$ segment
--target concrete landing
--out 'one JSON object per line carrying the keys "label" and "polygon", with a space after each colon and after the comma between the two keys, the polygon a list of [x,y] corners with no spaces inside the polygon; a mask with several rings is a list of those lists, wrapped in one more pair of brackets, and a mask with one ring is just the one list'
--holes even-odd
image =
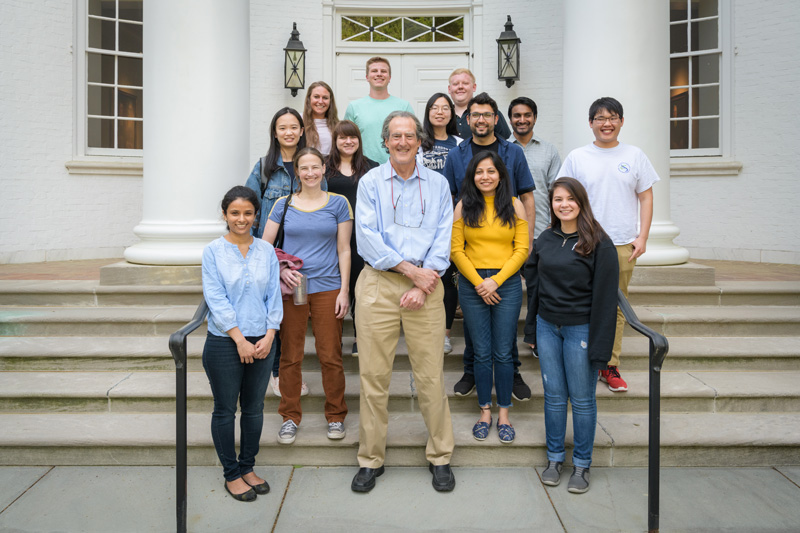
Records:
{"label": "concrete landing", "polygon": [[[257,467],[255,471],[269,481],[272,491],[251,503],[235,502],[223,489],[221,467],[189,467],[187,523],[189,531],[323,531],[331,533],[361,531],[405,532],[410,531],[523,531],[564,532],[647,531],[647,470],[643,468],[591,468],[591,490],[582,496],[567,493],[568,468],[559,487],[546,487],[538,481],[542,467],[500,468],[454,468],[457,484],[453,493],[435,493],[430,484],[430,475],[425,467],[388,467],[372,492],[358,495],[349,489],[356,467]],[[0,531],[166,532],[175,530],[175,470],[169,467],[0,467]],[[800,521],[800,485],[800,467],[759,468],[661,468],[660,531],[795,532]]]}

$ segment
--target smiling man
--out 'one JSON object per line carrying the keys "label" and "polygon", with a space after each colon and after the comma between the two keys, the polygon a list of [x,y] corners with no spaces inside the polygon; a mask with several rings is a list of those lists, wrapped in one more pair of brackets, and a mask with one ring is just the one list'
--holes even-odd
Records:
{"label": "smiling man", "polygon": [[[589,112],[589,125],[595,137],[595,141],[570,152],[559,172],[557,177],[568,176],[579,180],[586,188],[594,215],[616,246],[619,265],[619,287],[627,297],[629,284],[637,258],[645,252],[653,214],[653,184],[660,179],[648,158],[640,148],[617,141],[620,131],[624,123],[623,108],[620,102],[610,97],[602,97],[591,104]],[[600,379],[608,384],[609,389],[615,392],[627,391],[627,384],[618,371],[625,318],[617,309],[616,334],[611,359],[606,370],[600,371]]]}
{"label": "smiling man", "polygon": [[[477,86],[475,77],[469,69],[465,68],[460,68],[453,71],[449,78],[448,91],[454,104],[454,112],[458,131],[460,137],[465,138],[469,137],[471,133],[468,117],[467,108],[470,101],[474,97]],[[498,112],[497,116],[496,133],[501,138],[506,139],[512,134],[502,113]]]}
{"label": "smiling man", "polygon": [[391,67],[388,59],[376,56],[366,60],[366,79],[369,85],[369,95],[352,102],[347,107],[344,119],[353,121],[359,128],[362,135],[363,152],[365,156],[379,163],[385,163],[388,158],[381,139],[381,131],[384,120],[391,112],[399,110],[413,113],[413,108],[409,102],[389,94],[388,87],[391,80]]}
{"label": "smiling man", "polygon": [[365,174],[359,182],[356,206],[356,229],[358,252],[366,262],[356,284],[356,323],[359,347],[360,403],[359,470],[351,484],[352,491],[367,492],[374,488],[377,477],[383,474],[388,420],[388,393],[393,363],[401,327],[404,333],[421,411],[428,431],[426,455],[436,491],[451,491],[455,486],[455,478],[450,468],[454,439],[449,405],[444,387],[443,352],[445,317],[441,277],[449,266],[450,241],[453,219],[453,210],[447,182],[441,174],[416,163],[416,155],[424,135],[419,121],[410,112],[394,111],[387,116],[382,129],[382,138],[389,153],[389,161]]}
{"label": "smiling man", "polygon": [[531,234],[531,240],[535,239],[540,233],[550,225],[550,212],[548,202],[549,187],[555,180],[562,162],[554,145],[538,137],[533,133],[538,115],[536,103],[532,99],[525,97],[517,97],[509,104],[508,112],[514,134],[508,140],[519,146],[523,151],[536,187],[534,191],[536,218],[535,226]]}

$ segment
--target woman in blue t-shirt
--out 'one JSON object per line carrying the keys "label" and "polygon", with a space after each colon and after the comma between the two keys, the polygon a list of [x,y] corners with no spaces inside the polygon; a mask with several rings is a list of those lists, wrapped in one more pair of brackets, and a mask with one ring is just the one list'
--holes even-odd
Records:
{"label": "woman in blue t-shirt", "polygon": [[[426,136],[421,145],[418,156],[424,166],[443,174],[445,163],[450,150],[456,147],[463,141],[458,135],[453,104],[448,95],[441,93],[436,93],[431,96],[426,105],[423,126]],[[454,280],[458,273],[455,266],[452,262],[442,279],[445,292],[444,299],[446,322],[444,349],[445,354],[451,353],[452,349],[450,334],[455,315],[458,302],[458,293]]]}
{"label": "woman in blue t-shirt", "polygon": [[340,439],[345,437],[344,420],[348,411],[344,398],[345,383],[341,345],[343,319],[349,306],[350,237],[352,229],[352,211],[345,197],[324,191],[321,187],[325,172],[323,155],[316,148],[306,147],[295,153],[294,164],[298,181],[298,192],[277,201],[269,217],[264,234],[265,240],[274,241],[283,218],[284,237],[282,250],[303,260],[303,266],[297,271],[286,269],[281,272],[281,281],[294,288],[304,276],[307,280],[307,303],[296,305],[291,298],[283,301],[284,317],[280,333],[282,352],[280,365],[281,391],[279,413],[284,419],[278,435],[278,443],[293,444],[302,416],[300,403],[301,389],[301,368],[304,352],[305,334],[310,313],[317,355],[320,362],[323,388],[326,396],[325,415],[328,425],[327,437],[331,439]]}
{"label": "woman in blue t-shirt", "polygon": [[[206,245],[202,258],[202,284],[204,297],[209,308],[207,337],[202,357],[203,365],[210,383],[214,401],[211,429],[214,445],[224,470],[225,488],[237,501],[252,501],[269,491],[269,484],[253,472],[263,424],[264,398],[275,349],[274,338],[282,319],[283,311],[281,302],[278,261],[272,245],[251,235],[251,229],[258,214],[259,198],[249,187],[237,186],[228,191],[221,202],[222,214],[228,228],[228,233]],[[237,402],[241,407],[240,453],[237,460],[234,437]]]}

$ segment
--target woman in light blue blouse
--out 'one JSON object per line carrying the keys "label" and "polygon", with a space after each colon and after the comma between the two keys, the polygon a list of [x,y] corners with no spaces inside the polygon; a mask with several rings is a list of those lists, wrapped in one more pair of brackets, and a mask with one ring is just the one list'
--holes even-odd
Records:
{"label": "woman in light blue blouse", "polygon": [[[203,293],[209,309],[207,338],[202,358],[214,398],[214,408],[211,424],[212,439],[224,470],[225,488],[238,501],[254,501],[258,495],[269,493],[269,485],[253,471],[263,424],[263,404],[275,350],[273,342],[283,317],[278,261],[272,245],[251,235],[251,229],[259,210],[259,197],[249,187],[237,186],[227,192],[220,206],[229,231],[205,247],[202,260]],[[237,403],[241,405],[240,428],[240,452],[237,460],[234,439],[234,428]]]}

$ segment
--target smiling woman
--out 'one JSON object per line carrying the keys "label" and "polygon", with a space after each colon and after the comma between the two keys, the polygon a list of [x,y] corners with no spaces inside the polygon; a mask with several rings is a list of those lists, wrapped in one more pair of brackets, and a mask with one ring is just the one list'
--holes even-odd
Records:
{"label": "smiling woman", "polygon": [[283,300],[284,320],[281,327],[282,354],[280,362],[280,384],[281,398],[279,408],[283,421],[277,440],[282,444],[294,443],[302,417],[300,401],[302,384],[301,373],[307,324],[311,316],[317,356],[320,362],[325,395],[325,416],[328,422],[327,436],[331,439],[342,439],[345,435],[344,420],[348,411],[344,398],[345,382],[343,368],[341,343],[343,319],[349,307],[350,240],[352,228],[352,212],[345,197],[322,190],[321,186],[325,172],[324,158],[318,150],[308,147],[297,151],[293,161],[300,184],[297,192],[276,202],[264,233],[264,239],[274,240],[283,217],[284,236],[283,251],[303,259],[303,266],[297,271],[286,269],[281,272],[281,280],[290,287],[296,287],[304,276],[307,280],[307,301],[297,305],[292,299]]}
{"label": "smiling woman", "polygon": [[316,81],[309,86],[306,95],[303,116],[303,120],[306,127],[305,135],[308,145],[316,148],[324,155],[328,155],[331,149],[332,137],[332,132],[339,120],[335,99],[331,87],[323,81]]}

